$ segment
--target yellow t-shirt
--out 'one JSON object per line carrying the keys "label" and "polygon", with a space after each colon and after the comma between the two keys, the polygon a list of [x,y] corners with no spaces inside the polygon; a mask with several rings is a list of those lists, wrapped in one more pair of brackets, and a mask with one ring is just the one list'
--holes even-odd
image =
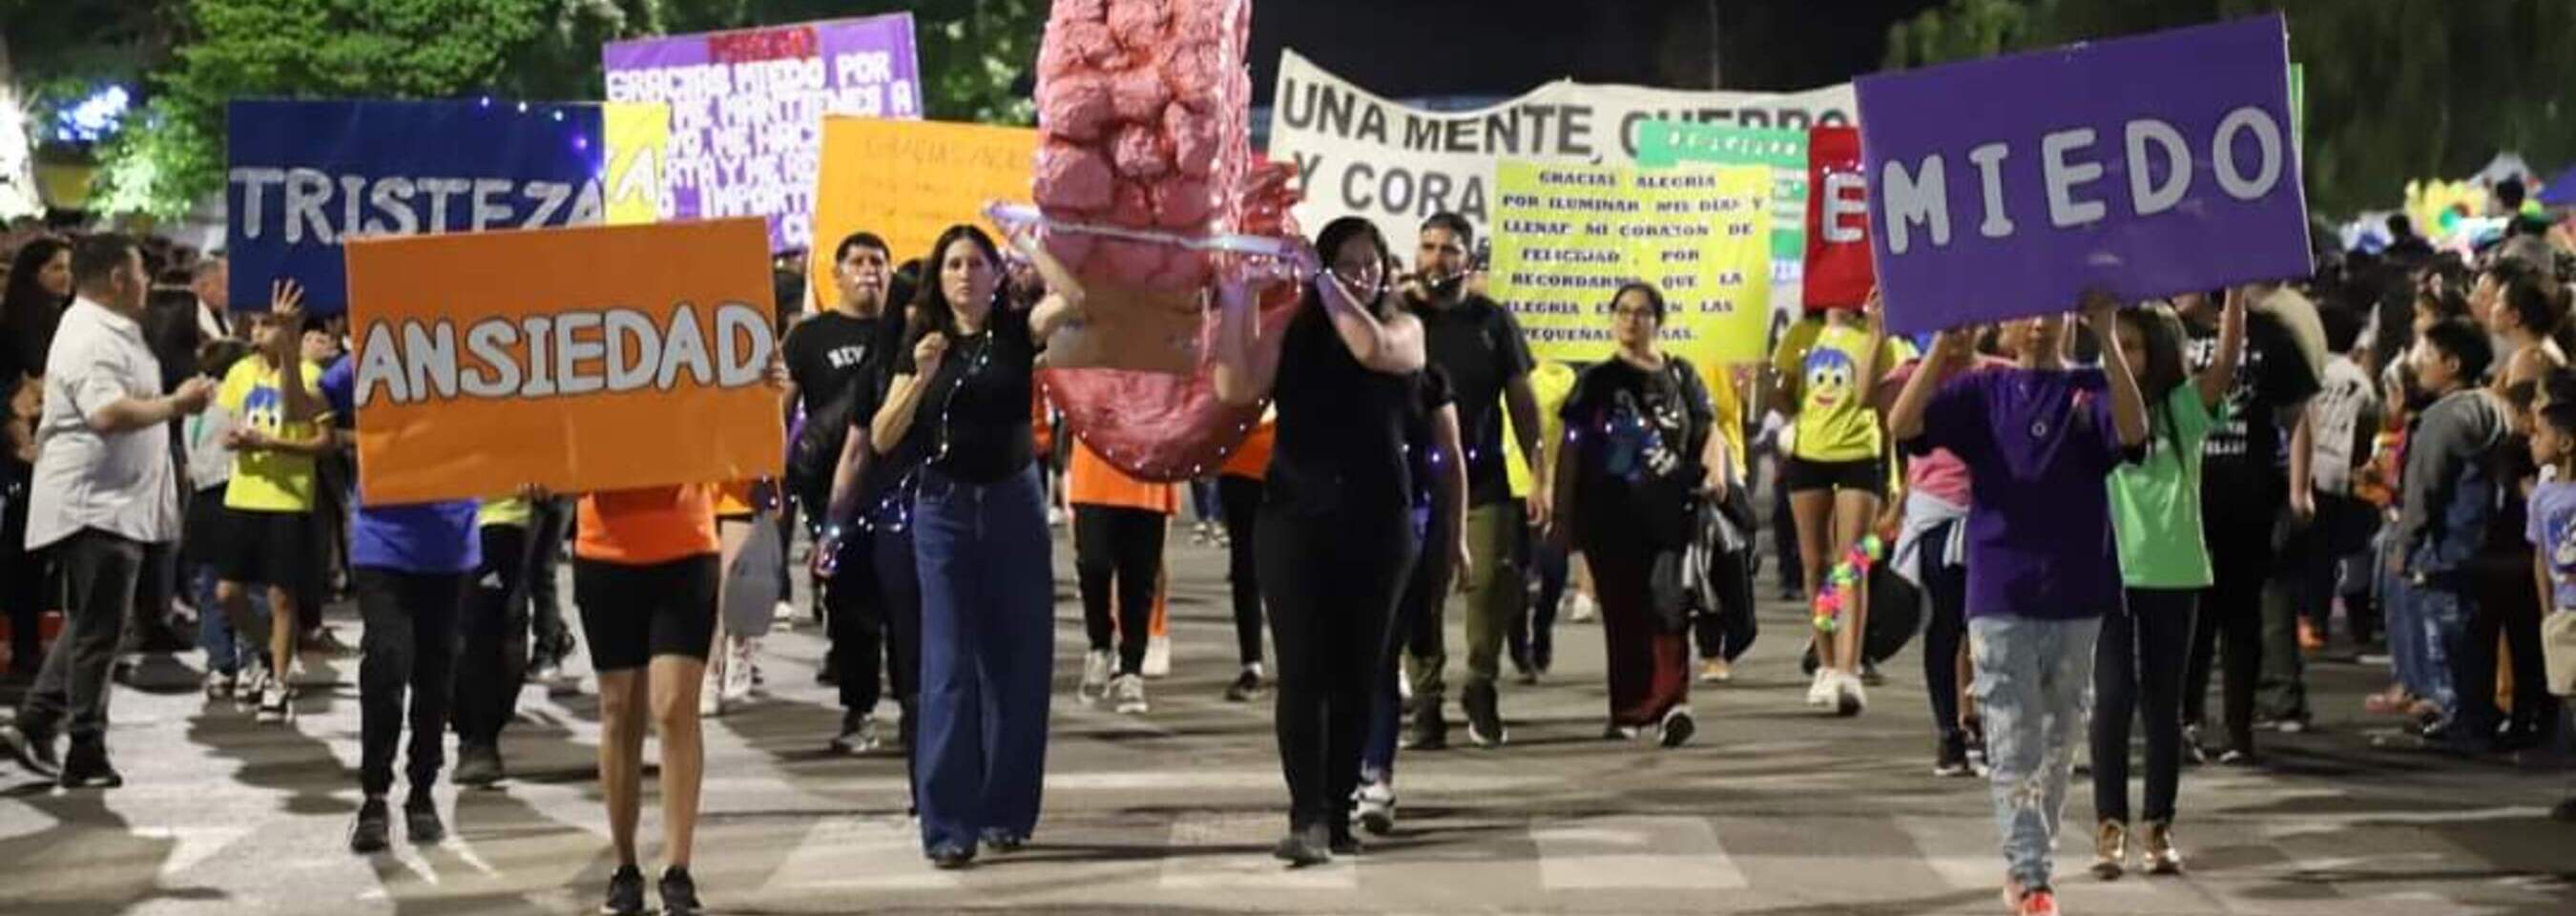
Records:
{"label": "yellow t-shirt", "polygon": [[[1561,436],[1563,423],[1559,411],[1575,385],[1577,375],[1573,369],[1560,361],[1542,360],[1530,372],[1529,379],[1542,427],[1539,438],[1543,448],[1552,448]],[[1509,492],[1513,498],[1528,499],[1534,488],[1527,462],[1517,443],[1517,436],[1511,423],[1510,412],[1507,408],[1499,412],[1503,416],[1505,457]]]}
{"label": "yellow t-shirt", "polygon": [[528,527],[533,521],[533,505],[529,500],[513,496],[505,499],[487,499],[482,503],[477,516],[478,527],[489,526]]}
{"label": "yellow t-shirt", "polygon": [[[1775,368],[1784,376],[1799,380],[1799,401],[1795,424],[1793,457],[1810,461],[1835,462],[1867,460],[1882,454],[1882,432],[1868,396],[1875,387],[1874,382],[1853,379],[1869,333],[1860,327],[1831,325],[1820,318],[1809,318],[1792,325],[1775,357]],[[1883,346],[1873,371],[1881,373],[1897,365],[1893,342]]]}
{"label": "yellow t-shirt", "polygon": [[1715,430],[1729,452],[1727,456],[1736,475],[1740,477],[1746,474],[1745,414],[1735,374],[1725,365],[1704,365],[1699,368],[1711,398]]}
{"label": "yellow t-shirt", "polygon": [[[217,400],[240,424],[276,438],[310,439],[329,416],[317,384],[323,368],[310,362],[304,362],[302,379],[318,413],[307,422],[287,423],[280,384],[282,373],[268,365],[264,358],[255,356],[238,361],[226,375],[218,389]],[[236,451],[224,505],[231,509],[274,512],[311,512],[314,506],[316,472],[314,457],[271,450]]]}

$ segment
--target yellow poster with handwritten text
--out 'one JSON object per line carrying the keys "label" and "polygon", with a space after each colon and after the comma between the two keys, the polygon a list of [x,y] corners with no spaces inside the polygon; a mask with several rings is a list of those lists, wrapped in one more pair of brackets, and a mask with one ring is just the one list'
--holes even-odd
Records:
{"label": "yellow poster with handwritten text", "polygon": [[1507,160],[1497,165],[1491,295],[1513,311],[1536,357],[1582,363],[1608,359],[1616,348],[1609,301],[1621,285],[1638,279],[1654,284],[1664,295],[1668,311],[1661,334],[1666,351],[1707,367],[1762,359],[1769,313],[1772,170],[1762,165],[1644,171],[1626,167],[1545,165]]}

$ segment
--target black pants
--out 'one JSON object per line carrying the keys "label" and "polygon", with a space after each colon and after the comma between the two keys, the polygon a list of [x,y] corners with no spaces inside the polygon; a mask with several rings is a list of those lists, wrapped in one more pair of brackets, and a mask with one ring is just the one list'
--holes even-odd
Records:
{"label": "black pants", "polygon": [[1933,528],[1922,536],[1920,551],[1921,575],[1929,609],[1922,653],[1925,683],[1937,735],[1947,737],[1961,728],[1958,659],[1966,634],[1966,595],[1967,575],[1964,563],[1955,564],[1944,562],[1945,547],[1959,521],[1949,521]]}
{"label": "black pants", "polygon": [[2097,643],[2094,673],[2095,708],[2089,725],[2096,820],[2131,821],[2127,794],[2132,720],[2143,721],[2146,766],[2143,813],[2145,821],[2170,823],[2174,818],[2181,759],[2180,696],[2198,592],[2186,590],[2129,589],[2124,608],[2105,616]]}
{"label": "black pants", "polygon": [[1794,515],[1782,475],[1787,463],[1785,459],[1774,461],[1773,498],[1771,510],[1772,541],[1778,561],[1778,582],[1781,591],[1803,590],[1803,568]]}
{"label": "black pants", "polygon": [[1300,514],[1274,503],[1265,505],[1258,529],[1257,559],[1272,630],[1278,670],[1274,725],[1291,799],[1290,827],[1344,827],[1370,726],[1370,692],[1390,641],[1390,624],[1404,580],[1419,549],[1409,521],[1400,511],[1352,511]]}
{"label": "black pants", "polygon": [[1528,569],[1530,596],[1527,613],[1513,622],[1507,633],[1508,647],[1512,657],[1543,671],[1553,666],[1553,631],[1560,603],[1568,585],[1571,569],[1571,551],[1569,546],[1557,540],[1541,537],[1534,532],[1526,532],[1523,555],[1530,558]]}
{"label": "black pants", "polygon": [[1263,612],[1255,552],[1258,525],[1257,520],[1264,489],[1264,481],[1226,474],[1218,479],[1220,505],[1229,541],[1228,575],[1240,662],[1246,666],[1260,663],[1264,657],[1262,632]]}
{"label": "black pants", "polygon": [[883,697],[884,681],[889,679],[902,714],[900,725],[908,745],[919,688],[921,592],[912,538],[908,530],[864,529],[851,531],[842,541],[842,555],[822,590],[840,701],[845,711],[871,712]]}
{"label": "black pants", "polygon": [[[48,573],[43,552],[25,549],[25,541],[31,468],[9,456],[0,456],[0,609],[6,610],[12,654],[10,671],[25,677],[42,665],[40,650],[40,619],[46,603]],[[0,394],[13,385],[14,381],[0,381]]]}
{"label": "black pants", "polygon": [[564,614],[558,579],[563,546],[572,533],[576,515],[572,498],[558,497],[532,501],[527,550],[529,560],[524,573],[536,649],[545,658],[559,663],[573,648],[574,640]]}
{"label": "black pants", "polygon": [[453,695],[453,723],[462,745],[494,745],[513,716],[530,661],[527,569],[529,565],[529,528],[512,525],[487,525],[480,528],[482,564],[466,594],[459,619]]}
{"label": "black pants", "polygon": [[359,678],[361,694],[361,784],[365,795],[385,795],[393,784],[393,759],[407,719],[410,731],[406,771],[414,793],[427,792],[444,764],[443,743],[448,720],[457,615],[465,594],[463,574],[419,574],[363,567],[356,572],[356,591],[364,630]]}
{"label": "black pants", "polygon": [[[1140,674],[1148,643],[1169,518],[1153,510],[1076,503],[1074,510],[1076,566],[1090,648],[1095,651],[1107,650],[1116,635],[1119,675]],[[1114,621],[1112,615],[1113,591],[1116,604]]]}
{"label": "black pants", "polygon": [[101,741],[107,725],[111,672],[144,557],[144,544],[96,529],[85,529],[44,549],[63,577],[66,630],[46,654],[18,719],[29,732],[51,733],[60,728],[77,741]]}
{"label": "black pants", "polygon": [[2252,753],[2254,746],[2252,719],[2263,654],[2263,591],[2272,560],[2269,521],[2247,518],[2213,523],[2207,527],[2215,575],[2213,586],[2202,592],[2194,623],[2182,699],[2182,721],[2188,724],[2207,724],[2206,699],[2214,662],[2221,661],[2220,650],[2224,650],[2221,686],[2227,748]]}
{"label": "black pants", "polygon": [[[2549,727],[2556,718],[2557,699],[2548,694],[2545,675],[2546,660],[2540,644],[2542,611],[2533,576],[2533,558],[2529,552],[2498,552],[2480,555],[2471,566],[2471,588],[2476,592],[2476,609],[2466,622],[2466,644],[2453,661],[2463,721],[2488,730],[2501,720],[2518,730],[2537,731]],[[2498,709],[2494,700],[2500,654],[2512,662],[2510,712]]]}

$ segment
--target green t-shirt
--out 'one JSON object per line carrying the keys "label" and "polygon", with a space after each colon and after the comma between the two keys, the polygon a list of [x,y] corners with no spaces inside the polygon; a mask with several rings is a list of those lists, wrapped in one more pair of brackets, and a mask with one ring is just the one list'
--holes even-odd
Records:
{"label": "green t-shirt", "polygon": [[2213,584],[2213,571],[2203,532],[2201,493],[2203,443],[2213,426],[2225,418],[2224,404],[2215,416],[2202,401],[2198,386],[2188,381],[2174,388],[2160,409],[2149,409],[2150,444],[2144,461],[2118,466],[2107,479],[2124,586],[2145,589],[2199,589]]}
{"label": "green t-shirt", "polygon": [[[1792,326],[1775,358],[1775,369],[1799,380],[1799,402],[1794,424],[1793,456],[1807,461],[1824,462],[1864,461],[1880,456],[1882,447],[1881,428],[1871,400],[1876,380],[1853,379],[1869,337],[1863,328],[1829,324],[1814,318]],[[1898,364],[1895,347],[1884,342],[1872,373],[1881,376]]]}

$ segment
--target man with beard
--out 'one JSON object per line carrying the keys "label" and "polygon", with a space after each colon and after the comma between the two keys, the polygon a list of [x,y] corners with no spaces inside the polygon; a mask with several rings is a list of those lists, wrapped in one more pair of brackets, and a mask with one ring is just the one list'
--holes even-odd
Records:
{"label": "man with beard", "polygon": [[[1467,288],[1475,231],[1463,217],[1443,211],[1421,225],[1415,274],[1404,288],[1407,305],[1424,325],[1430,364],[1446,373],[1452,384],[1466,456],[1469,509],[1466,534],[1471,563],[1464,584],[1469,673],[1461,698],[1468,721],[1470,739],[1480,746],[1499,746],[1509,739],[1499,711],[1497,687],[1501,654],[1511,623],[1521,615],[1525,598],[1518,547],[1524,523],[1540,522],[1549,496],[1542,491],[1524,505],[1510,494],[1503,440],[1503,409],[1507,407],[1523,456],[1538,456],[1539,413],[1528,376],[1535,365],[1517,323],[1501,305]],[[1405,637],[1415,709],[1407,747],[1431,750],[1445,745],[1442,626],[1436,609]]]}

